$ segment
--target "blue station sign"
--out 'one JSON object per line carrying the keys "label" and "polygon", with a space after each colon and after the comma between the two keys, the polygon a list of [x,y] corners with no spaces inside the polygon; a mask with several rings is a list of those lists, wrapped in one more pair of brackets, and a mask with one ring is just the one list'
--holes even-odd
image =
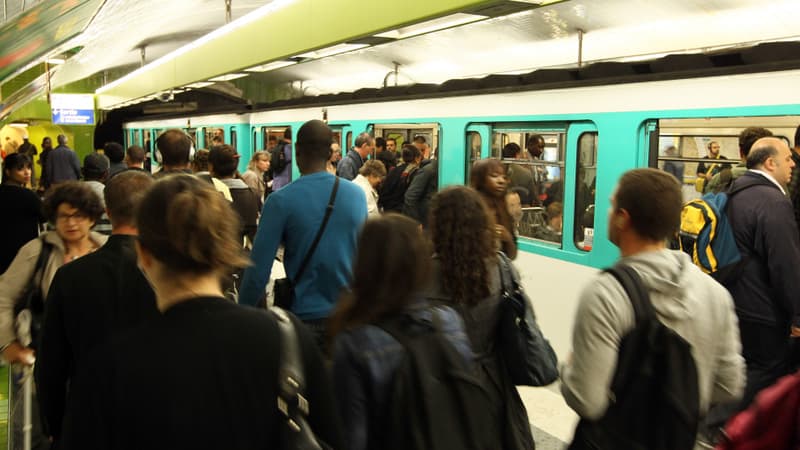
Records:
{"label": "blue station sign", "polygon": [[72,125],[95,125],[94,106],[94,98],[93,94],[51,94],[51,102],[52,120],[53,124]]}

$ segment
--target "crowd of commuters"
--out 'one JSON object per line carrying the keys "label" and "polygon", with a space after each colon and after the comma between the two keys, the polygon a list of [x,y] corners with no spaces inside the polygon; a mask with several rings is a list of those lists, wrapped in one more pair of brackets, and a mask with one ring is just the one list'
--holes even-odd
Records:
{"label": "crowd of commuters", "polygon": [[[403,146],[398,160],[396,139],[377,139],[363,132],[338,164],[333,132],[323,121],[311,120],[267,151],[255,152],[245,173],[238,174],[239,153],[215,134],[212,147],[195,151],[192,139],[181,130],[167,130],[155,140],[161,170],[152,176],[143,169],[144,149],[111,143],[85,157],[82,169],[63,135],[47,154],[40,182],[48,188],[43,201],[30,189],[33,162],[25,152],[5,157],[0,197],[19,220],[7,222],[0,279],[0,346],[4,360],[22,367],[36,364],[34,448],[215,448],[277,448],[287,444],[287,424],[306,431],[305,437],[336,449],[392,448],[397,378],[413,354],[395,327],[402,323],[409,337],[435,332],[484,390],[482,432],[499,449],[534,449],[527,413],[499,347],[506,295],[503,263],[517,256],[517,233],[523,206],[537,205],[547,174],[542,168],[493,159],[476,160],[469,173],[470,185],[438,189],[438,163],[422,135]],[[800,158],[800,127],[793,150],[767,130],[749,127],[740,134],[741,167],[704,167],[704,191],[723,184],[743,192],[731,197],[729,220],[743,261],[739,278],[724,286],[702,272],[686,254],[666,248],[681,221],[681,185],[671,172],[637,168],[622,175],[609,202],[608,240],[621,250],[617,266],[634,270],[649,297],[658,320],[689,344],[696,371],[698,402],[698,440],[713,440],[713,431],[751,403],[758,392],[796,369],[793,338],[800,335],[800,304],[792,288],[800,276],[800,234],[796,220],[800,178],[793,169]],[[571,354],[561,370],[563,397],[584,421],[598,422],[613,408],[615,370],[625,353],[625,338],[637,325],[637,313],[622,283],[603,272],[582,291],[576,315]],[[534,134],[525,141],[528,156],[513,142],[503,149],[504,159],[539,159],[546,144]],[[561,236],[563,205],[559,198],[546,204],[548,240]],[[19,299],[25,298],[34,326],[19,332]],[[275,290],[274,301],[292,315],[265,310],[268,287]],[[276,256],[282,259],[286,278],[272,281]],[[274,160],[286,165],[279,171],[270,170]],[[720,153],[711,142],[708,155]]]}

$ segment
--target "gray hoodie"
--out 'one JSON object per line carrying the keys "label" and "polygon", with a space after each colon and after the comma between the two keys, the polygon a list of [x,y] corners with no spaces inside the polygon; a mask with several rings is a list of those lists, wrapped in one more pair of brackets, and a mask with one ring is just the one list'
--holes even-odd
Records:
{"label": "gray hoodie", "polygon": [[[659,319],[689,342],[697,366],[701,416],[706,413],[710,403],[733,400],[741,396],[745,380],[745,365],[742,357],[738,326],[732,299],[727,290],[697,268],[686,254],[676,251],[660,250],[630,256],[620,260],[635,269],[647,287]],[[579,302],[573,333],[573,353],[563,371],[561,390],[568,405],[582,417],[592,420],[602,417],[609,405],[610,387],[616,366],[620,341],[634,326],[633,309],[621,285],[609,274],[603,273],[584,288]]]}

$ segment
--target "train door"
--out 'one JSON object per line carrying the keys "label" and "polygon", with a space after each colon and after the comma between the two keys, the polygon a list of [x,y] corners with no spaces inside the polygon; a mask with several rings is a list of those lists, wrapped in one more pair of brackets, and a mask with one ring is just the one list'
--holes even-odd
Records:
{"label": "train door", "polygon": [[340,160],[346,153],[348,149],[347,145],[342,141],[347,135],[352,141],[352,128],[348,125],[329,125],[333,133],[333,144],[338,144],[339,148],[339,157],[334,159],[338,165],[338,160]]}
{"label": "train door", "polygon": [[[564,179],[563,210],[563,236],[572,238],[575,248],[587,252],[593,250],[594,224],[596,219],[595,208],[595,192],[597,171],[598,131],[595,123],[585,122],[569,123],[566,136],[565,175]],[[567,240],[565,239],[564,248],[567,248]],[[573,220],[564,220],[571,216]]]}

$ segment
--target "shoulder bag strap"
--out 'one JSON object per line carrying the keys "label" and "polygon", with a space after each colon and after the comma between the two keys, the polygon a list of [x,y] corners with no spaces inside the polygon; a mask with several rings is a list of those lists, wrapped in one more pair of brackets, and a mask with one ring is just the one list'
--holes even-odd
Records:
{"label": "shoulder bag strap", "polygon": [[287,431],[291,437],[285,436],[288,441],[284,443],[287,448],[303,448],[309,450],[321,450],[322,447],[310,427],[306,419],[310,412],[308,400],[305,396],[305,381],[301,350],[297,331],[288,313],[283,309],[276,307],[270,309],[276,320],[280,336],[277,407],[286,420]]}
{"label": "shoulder bag strap", "polygon": [[[29,280],[28,289],[25,291],[28,292],[27,298],[24,299],[25,303],[24,308],[31,309],[34,295],[33,296],[34,289],[41,288],[41,280],[43,276],[43,272],[52,251],[52,244],[46,242],[44,238],[40,236],[41,247],[33,272]],[[45,293],[43,291],[42,296],[43,297]]]}
{"label": "shoulder bag strap", "polygon": [[303,274],[324,232],[333,210],[339,185],[339,177],[335,175],[335,180],[323,220],[314,240],[304,258],[297,273],[292,281],[295,286]]}
{"label": "shoulder bag strap", "polygon": [[633,268],[623,264],[618,264],[610,268],[604,270],[611,274],[621,284],[627,295],[633,307],[635,316],[635,321],[638,322],[656,317],[655,311],[650,300],[650,296],[639,275]]}

